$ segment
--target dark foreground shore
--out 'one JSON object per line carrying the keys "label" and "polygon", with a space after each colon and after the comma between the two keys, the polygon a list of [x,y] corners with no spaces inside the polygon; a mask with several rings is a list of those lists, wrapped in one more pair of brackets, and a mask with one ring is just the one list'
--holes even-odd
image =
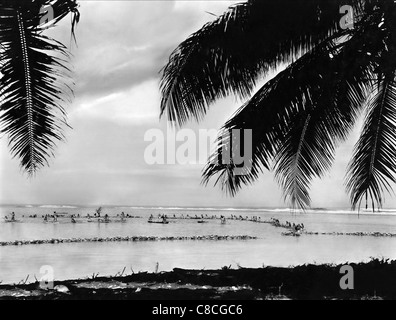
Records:
{"label": "dark foreground shore", "polygon": [[55,282],[53,290],[43,290],[38,283],[22,285],[0,285],[0,300],[51,300],[102,299],[121,300],[125,299],[138,300],[235,300],[291,299],[396,299],[396,261],[380,260],[373,260],[368,263],[350,264],[354,271],[353,290],[341,290],[340,281],[344,274],[339,273],[342,265],[307,265],[289,268],[264,267],[260,269],[254,269],[240,268],[236,270],[225,267],[221,270],[189,270],[175,269],[171,272],[154,274],[142,273],[116,277],[97,277],[93,276],[89,279],[64,281]]}

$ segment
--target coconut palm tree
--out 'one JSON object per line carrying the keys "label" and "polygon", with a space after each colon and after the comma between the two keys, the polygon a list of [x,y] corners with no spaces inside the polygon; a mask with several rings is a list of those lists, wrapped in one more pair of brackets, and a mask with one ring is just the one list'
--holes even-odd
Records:
{"label": "coconut palm tree", "polygon": [[44,30],[54,25],[72,12],[72,32],[74,36],[74,27],[79,19],[77,0],[1,0],[0,5],[0,117],[1,133],[8,135],[10,149],[13,156],[20,158],[22,168],[30,174],[34,174],[39,168],[48,163],[48,159],[52,154],[56,142],[63,139],[62,129],[66,123],[66,115],[64,106],[72,97],[68,50],[63,44],[43,34]]}
{"label": "coconut palm tree", "polygon": [[[365,122],[347,172],[346,183],[353,208],[361,207],[361,200],[370,199],[372,206],[382,207],[385,192],[392,190],[392,184],[396,182],[396,81],[396,3],[392,0],[251,0],[231,7],[214,21],[207,24],[178,46],[164,69],[161,84],[162,97],[161,114],[181,125],[191,118],[200,120],[214,101],[231,94],[247,101],[224,126],[219,134],[218,145],[203,173],[205,185],[213,177],[217,177],[216,183],[233,195],[244,185],[252,184],[265,169],[274,170],[276,179],[280,183],[286,199],[294,207],[306,208],[310,206],[309,186],[313,178],[322,177],[332,166],[336,147],[348,137],[361,114],[365,113]],[[222,153],[226,150],[234,155],[230,130],[252,129],[253,157],[243,174],[235,174],[238,163],[222,163]],[[257,83],[283,64],[289,65],[267,82],[253,95]]]}

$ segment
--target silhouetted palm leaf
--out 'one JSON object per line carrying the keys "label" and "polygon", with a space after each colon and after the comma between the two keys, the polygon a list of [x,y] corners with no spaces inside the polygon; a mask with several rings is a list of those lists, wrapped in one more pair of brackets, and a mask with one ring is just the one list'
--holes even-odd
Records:
{"label": "silhouetted palm leaf", "polygon": [[[228,11],[213,22],[209,23],[182,43],[178,47],[171,56],[169,62],[164,70],[161,86],[163,97],[161,105],[161,113],[167,112],[169,120],[176,121],[182,124],[191,117],[199,119],[205,114],[208,107],[215,100],[233,93],[243,98],[249,97],[255,87],[258,77],[262,77],[270,70],[274,69],[280,64],[295,58],[300,54],[308,51],[339,29],[340,6],[348,3],[343,0],[254,0],[231,7]],[[356,16],[360,12],[362,5],[362,0],[347,1],[356,7]]]}
{"label": "silhouetted palm leaf", "polygon": [[[257,179],[263,168],[272,169],[272,160],[275,160],[276,175],[292,205],[303,207],[309,206],[308,186],[313,177],[319,177],[330,168],[337,142],[346,138],[367,95],[371,66],[369,61],[356,57],[359,68],[345,69],[343,64],[344,50],[331,60],[328,53],[310,54],[298,61],[267,84],[225,125],[223,133],[233,130],[253,129],[253,150],[252,169],[248,168],[242,175],[234,176],[232,166],[225,167],[221,160],[221,150],[230,148],[230,140],[219,141],[220,145],[204,173],[204,180],[206,184],[213,175],[222,174],[224,186],[233,194],[244,184],[250,183]],[[223,175],[231,175],[225,179]],[[282,92],[281,98],[278,92]]]}
{"label": "silhouetted palm leaf", "polygon": [[378,48],[378,43],[382,43],[379,32],[375,37],[376,41],[369,47],[367,37],[371,38],[373,34],[367,31],[370,26],[363,29],[358,29],[351,39],[339,45],[331,43],[323,48],[319,47],[307,54],[266,84],[224,127],[221,136],[232,130],[253,129],[253,157],[251,165],[242,175],[234,175],[233,166],[223,164],[221,154],[223,149],[229,150],[232,141],[220,139],[218,148],[204,172],[204,182],[207,183],[212,176],[220,174],[223,187],[233,194],[244,184],[249,184],[258,178],[263,168],[272,169],[272,160],[275,160],[276,177],[282,186],[286,197],[290,198],[292,206],[306,207],[310,205],[309,185],[313,177],[320,177],[331,167],[337,143],[345,139],[355,123],[358,114],[371,90],[374,65],[366,50]]}
{"label": "silhouetted palm leaf", "polygon": [[55,15],[50,22],[57,22],[71,12],[77,13],[77,4],[75,0],[62,0],[52,1],[46,0],[30,1],[15,0],[0,2],[0,41],[2,48],[0,52],[1,70],[2,76],[0,80],[1,97],[0,112],[1,132],[8,135],[12,154],[21,159],[21,166],[30,174],[36,173],[37,169],[46,164],[55,146],[55,142],[63,139],[62,129],[66,124],[64,104],[70,101],[72,94],[70,72],[68,65],[69,55],[65,46],[53,39],[49,38],[42,33],[43,29],[40,21],[43,16],[39,11],[43,6],[52,3]]}
{"label": "silhouetted palm leaf", "polygon": [[396,84],[394,75],[388,75],[379,85],[379,89],[373,98],[370,104],[370,109],[367,115],[363,131],[359,141],[355,149],[354,156],[349,168],[348,182],[347,187],[351,194],[351,200],[354,208],[359,206],[364,197],[371,199],[373,211],[376,202],[381,208],[383,204],[383,192],[392,190],[391,183],[396,183],[396,138],[395,134],[396,114]]}
{"label": "silhouetted palm leaf", "polygon": [[[353,208],[360,207],[361,202],[365,197],[366,201],[371,200],[372,209],[374,210],[376,205],[381,208],[384,202],[383,196],[385,191],[392,192],[392,184],[396,182],[396,139],[395,135],[396,121],[396,84],[395,80],[396,70],[396,11],[395,4],[390,1],[383,1],[381,5],[381,23],[377,25],[381,33],[381,42],[377,45],[378,51],[371,51],[371,55],[376,63],[376,72],[377,76],[375,90],[369,103],[365,122],[361,136],[355,148],[354,155],[348,169],[347,182],[347,189],[350,193]],[[371,43],[376,42],[373,38]]]}
{"label": "silhouetted palm leaf", "polygon": [[[303,56],[265,84],[226,124],[220,133],[217,148],[203,172],[205,185],[213,175],[224,189],[233,195],[244,185],[253,183],[264,169],[275,170],[276,176],[292,206],[306,207],[310,205],[309,186],[313,178],[322,176],[331,166],[337,144],[346,139],[360,113],[367,105],[369,110],[366,124],[349,171],[347,185],[354,207],[367,195],[381,208],[383,191],[392,189],[390,183],[395,181],[395,142],[393,136],[396,124],[393,112],[396,107],[394,77],[396,70],[396,3],[392,0],[366,0],[343,3],[336,1],[249,1],[233,8],[214,22],[208,24],[180,45],[172,55],[169,64],[165,67],[162,83],[162,114],[167,110],[169,120],[176,120],[181,124],[191,117],[199,119],[204,115],[210,103],[221,97],[233,92],[243,98],[249,95],[255,85],[256,79],[281,62],[291,62],[300,52]],[[251,128],[253,135],[253,158],[242,166],[235,162],[240,148],[234,146],[242,144],[229,132]],[[337,22],[340,18],[339,7],[345,4],[353,5],[355,12],[355,28],[342,31],[337,29]],[[282,6],[292,13],[283,15]],[[230,159],[222,159],[230,153]]]}

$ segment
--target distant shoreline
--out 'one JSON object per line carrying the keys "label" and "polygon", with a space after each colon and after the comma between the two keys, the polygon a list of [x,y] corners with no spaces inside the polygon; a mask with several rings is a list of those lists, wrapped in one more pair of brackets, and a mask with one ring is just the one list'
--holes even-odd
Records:
{"label": "distant shoreline", "polygon": [[[173,207],[161,206],[139,206],[117,205],[102,205],[102,209],[139,210],[153,210],[176,211],[193,211],[204,212],[208,211],[229,212],[263,212],[276,214],[281,213],[306,214],[315,213],[342,214],[359,215],[365,216],[370,215],[392,216],[396,214],[396,208],[384,208],[379,211],[375,211],[363,209],[354,211],[350,209],[341,207],[329,208],[316,208],[306,209],[306,211],[283,207],[278,208],[274,207],[255,207],[245,208],[239,207],[235,208],[229,207],[192,207],[188,206],[184,207],[178,206]],[[68,210],[73,210],[84,209],[84,210],[97,208],[99,206],[91,205],[54,205],[40,204],[34,205],[26,204],[0,204],[0,208],[39,209]]]}

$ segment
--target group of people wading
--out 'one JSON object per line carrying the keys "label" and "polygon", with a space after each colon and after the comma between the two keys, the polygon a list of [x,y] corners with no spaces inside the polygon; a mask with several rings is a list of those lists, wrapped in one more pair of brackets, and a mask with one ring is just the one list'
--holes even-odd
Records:
{"label": "group of people wading", "polygon": [[271,222],[274,226],[278,227],[282,227],[291,230],[291,231],[296,233],[301,232],[305,229],[305,227],[303,223],[299,224],[292,223],[287,221],[285,222],[287,223],[283,224],[277,219],[273,218],[271,218]]}

